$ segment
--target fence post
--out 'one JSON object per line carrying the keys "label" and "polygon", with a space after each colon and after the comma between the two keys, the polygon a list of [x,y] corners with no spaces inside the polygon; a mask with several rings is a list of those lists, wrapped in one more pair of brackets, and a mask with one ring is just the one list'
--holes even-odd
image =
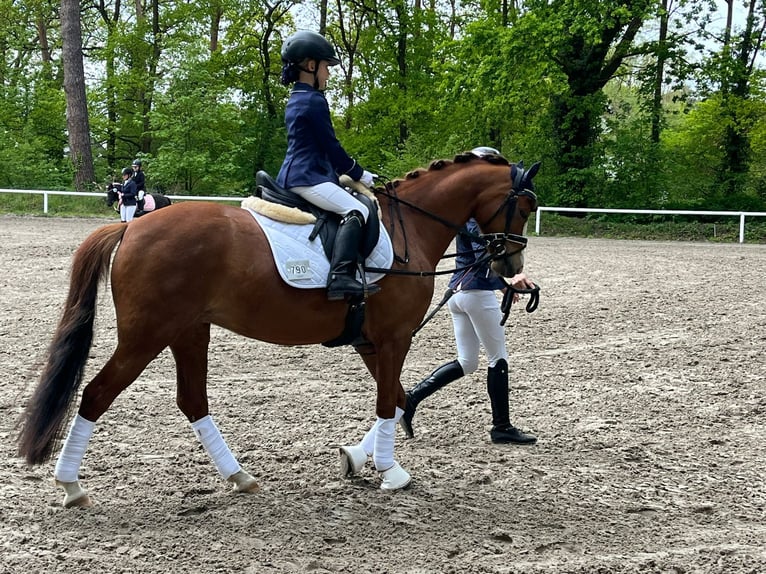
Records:
{"label": "fence post", "polygon": [[538,207],[535,218],[535,233],[538,237],[540,235],[541,223],[541,218],[542,210]]}
{"label": "fence post", "polygon": [[48,212],[48,193],[44,191],[43,196],[44,202],[43,200],[44,206],[43,204],[44,213],[47,214]]}
{"label": "fence post", "polygon": [[739,239],[739,243],[744,243],[745,225],[745,213],[740,213],[740,218]]}

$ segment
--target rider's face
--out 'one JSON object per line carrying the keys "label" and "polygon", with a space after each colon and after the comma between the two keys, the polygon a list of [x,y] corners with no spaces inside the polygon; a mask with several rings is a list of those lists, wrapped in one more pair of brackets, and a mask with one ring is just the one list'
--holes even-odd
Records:
{"label": "rider's face", "polygon": [[330,71],[328,63],[325,59],[319,62],[317,74],[317,78],[319,85],[319,89],[322,90],[326,89],[328,80],[330,75]]}

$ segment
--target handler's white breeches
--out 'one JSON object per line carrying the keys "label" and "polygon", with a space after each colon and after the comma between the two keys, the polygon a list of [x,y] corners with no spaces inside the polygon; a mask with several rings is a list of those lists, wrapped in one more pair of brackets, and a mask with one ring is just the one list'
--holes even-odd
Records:
{"label": "handler's white breeches", "polygon": [[90,439],[93,433],[95,427],[95,423],[83,418],[78,413],[72,422],[54,470],[54,478],[58,481],[64,483],[76,482],[78,479],[79,469]]}
{"label": "handler's white breeches", "polygon": [[353,211],[359,211],[363,216],[365,223],[369,216],[369,211],[365,205],[352,196],[349,192],[332,182],[325,182],[314,186],[300,186],[289,189],[307,201],[321,208],[338,214],[344,216]]}
{"label": "handler's white breeches", "polygon": [[129,206],[121,205],[120,208],[120,213],[121,221],[128,222],[132,221],[134,217],[137,207],[136,205]]}
{"label": "handler's white breeches", "polygon": [[500,359],[508,360],[504,328],[500,323],[502,319],[502,313],[495,291],[483,290],[469,290],[456,292],[449,300],[448,305],[452,318],[458,357],[457,359],[466,375],[478,369],[480,348],[484,348],[489,366],[493,368]]}

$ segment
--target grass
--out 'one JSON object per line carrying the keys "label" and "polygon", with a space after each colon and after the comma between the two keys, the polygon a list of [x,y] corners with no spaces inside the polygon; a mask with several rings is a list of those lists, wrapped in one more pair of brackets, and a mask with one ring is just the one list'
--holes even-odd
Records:
{"label": "grass", "polygon": [[[722,217],[715,221],[704,221],[700,218],[677,216],[645,216],[610,214],[598,214],[582,217],[568,217],[546,211],[541,220],[541,236],[566,236],[595,238],[715,242],[730,243],[739,241],[739,219],[735,217]],[[43,196],[38,194],[0,193],[0,214],[33,215],[48,217],[117,217],[116,213],[101,198],[49,195],[48,214],[43,214]],[[766,244],[766,218],[752,217],[746,219],[745,242]],[[529,225],[530,232],[536,228],[534,214]]]}

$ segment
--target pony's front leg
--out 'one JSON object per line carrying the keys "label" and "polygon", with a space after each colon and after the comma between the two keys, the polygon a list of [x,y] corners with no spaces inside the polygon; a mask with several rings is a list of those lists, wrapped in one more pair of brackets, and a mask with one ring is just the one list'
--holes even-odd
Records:
{"label": "pony's front leg", "polygon": [[[404,404],[404,392],[399,382],[399,376],[408,344],[402,352],[394,354],[384,348],[381,352],[377,350],[371,353],[360,353],[368,369],[378,382],[377,418],[373,426],[365,435],[359,444],[340,447],[341,461],[341,476],[346,477],[359,473],[370,457],[382,477],[381,490],[396,490],[404,488],[410,484],[411,477],[394,459],[395,436],[397,424],[404,411],[397,403]],[[394,361],[380,359],[392,356],[402,357]]]}
{"label": "pony's front leg", "polygon": [[378,418],[379,423],[375,436],[373,456],[373,462],[376,468],[381,474],[382,481],[381,490],[396,490],[404,488],[410,484],[411,476],[394,459],[395,436],[397,424],[404,411],[397,405],[394,417],[385,419]]}
{"label": "pony's front leg", "polygon": [[365,435],[359,444],[340,447],[341,461],[341,476],[348,477],[359,474],[371,456],[375,467],[381,474],[382,481],[381,490],[397,490],[408,486],[411,480],[410,476],[394,459],[394,451],[396,426],[404,411],[400,408],[396,407],[395,417],[387,419],[378,417],[372,427]]}

